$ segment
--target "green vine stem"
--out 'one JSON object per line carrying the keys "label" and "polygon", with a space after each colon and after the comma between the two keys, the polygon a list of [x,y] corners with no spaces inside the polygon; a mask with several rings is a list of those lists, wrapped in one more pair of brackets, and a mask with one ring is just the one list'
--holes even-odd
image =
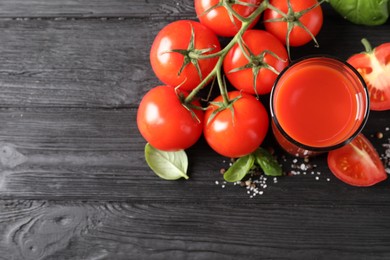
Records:
{"label": "green vine stem", "polygon": [[[251,15],[245,18],[233,12],[233,15],[237,15],[237,19],[239,19],[242,23],[240,28],[238,32],[224,48],[218,52],[210,54],[199,55],[193,58],[202,59],[208,59],[218,57],[218,61],[212,71],[199,83],[197,87],[193,89],[185,99],[184,102],[188,104],[194,99],[199,92],[213,77],[217,76],[217,80],[224,105],[228,106],[231,102],[228,97],[227,88],[223,81],[221,71],[222,64],[224,59],[228,52],[239,40],[255,19],[265,10],[269,7],[269,0],[264,0],[258,7]],[[228,7],[228,11],[231,11],[232,9]]]}
{"label": "green vine stem", "polygon": [[300,20],[300,18],[315,8],[321,5],[326,0],[321,0],[317,2],[317,3],[310,7],[301,11],[294,11],[294,10],[290,2],[291,1],[287,1],[288,6],[288,10],[287,13],[282,12],[282,11],[275,7],[269,4],[269,8],[274,11],[278,13],[281,17],[282,18],[277,18],[264,21],[265,22],[286,22],[287,24],[287,32],[285,41],[289,59],[290,59],[290,35],[294,27],[299,27],[303,29],[306,33],[310,35],[315,44],[315,47],[319,47],[318,41],[317,41],[315,37],[312,33]]}
{"label": "green vine stem", "polygon": [[[238,14],[232,7],[229,0],[220,0],[219,6],[225,7],[231,16],[236,17],[241,22],[241,26],[239,30],[226,46],[221,50],[215,53],[205,54],[205,52],[199,53],[190,53],[192,59],[198,60],[199,59],[203,59],[218,58],[218,61],[212,71],[199,83],[197,87],[193,89],[185,99],[183,103],[189,104],[196,96],[201,89],[206,85],[216,76],[221,95],[223,99],[223,108],[228,107],[233,101],[229,100],[227,91],[227,87],[223,79],[221,69],[224,58],[232,47],[241,40],[244,33],[258,16],[268,8],[279,13],[282,17],[264,21],[265,22],[287,22],[288,30],[286,37],[286,47],[289,59],[290,59],[290,50],[289,37],[291,32],[295,26],[303,28],[310,36],[314,42],[316,47],[319,47],[318,43],[315,37],[311,32],[300,20],[301,17],[315,8],[322,4],[326,0],[320,0],[312,6],[302,11],[294,11],[289,0],[287,0],[288,8],[288,12],[285,13],[269,3],[269,0],[262,1],[252,14],[247,17],[244,17]],[[361,41],[366,48],[366,50],[370,48],[367,41]]]}
{"label": "green vine stem", "polygon": [[371,45],[369,41],[365,38],[363,38],[362,40],[361,38],[361,43],[362,43],[365,49],[365,52],[369,53],[373,52],[372,46]]}

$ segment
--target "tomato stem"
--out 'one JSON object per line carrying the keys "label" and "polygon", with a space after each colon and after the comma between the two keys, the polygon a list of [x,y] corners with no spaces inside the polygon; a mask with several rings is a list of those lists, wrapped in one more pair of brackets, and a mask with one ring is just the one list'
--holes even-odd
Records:
{"label": "tomato stem", "polygon": [[[217,76],[218,83],[223,101],[224,105],[226,106],[230,104],[230,101],[228,97],[226,83],[225,85],[222,78],[221,69],[222,65],[225,57],[231,48],[241,39],[244,32],[248,29],[251,24],[264,10],[268,8],[269,4],[269,0],[263,1],[251,15],[245,18],[240,16],[236,16],[242,23],[240,28],[236,35],[232,38],[230,42],[220,51],[215,53],[209,54],[204,54],[198,55],[197,59],[207,59],[214,58],[218,57],[218,61],[213,69],[198,85],[198,86],[191,91],[184,101],[186,103],[190,103],[196,96],[199,92],[213,77]],[[236,15],[236,12],[233,12],[233,15]]]}
{"label": "tomato stem", "polygon": [[370,53],[373,51],[372,47],[369,41],[365,38],[363,38],[362,40],[361,38],[361,43],[362,43],[365,49],[365,52]]}
{"label": "tomato stem", "polygon": [[230,14],[232,21],[233,24],[235,24],[234,17],[236,17],[239,21],[244,22],[244,20],[245,18],[240,15],[234,10],[230,4],[225,2],[223,6],[227,9],[229,14]]}
{"label": "tomato stem", "polygon": [[300,27],[310,36],[314,43],[315,47],[319,47],[319,44],[312,32],[300,21],[300,18],[315,8],[321,5],[325,0],[318,1],[317,3],[306,9],[299,11],[294,11],[292,6],[290,0],[287,0],[288,9],[286,13],[282,11],[274,6],[270,5],[267,7],[280,15],[282,17],[263,21],[266,22],[285,22],[287,25],[287,32],[285,41],[289,59],[291,60],[290,43],[290,35],[294,28],[295,27]]}

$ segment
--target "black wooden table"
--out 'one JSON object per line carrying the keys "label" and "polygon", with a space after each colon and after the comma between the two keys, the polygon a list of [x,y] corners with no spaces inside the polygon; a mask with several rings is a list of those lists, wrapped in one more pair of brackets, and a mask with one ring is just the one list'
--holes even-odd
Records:
{"label": "black wooden table", "polygon": [[[275,148],[288,176],[258,180],[258,192],[236,185],[224,183],[219,169],[229,167],[230,160],[214,153],[202,140],[187,151],[190,161],[189,180],[163,181],[153,174],[144,161],[144,141],[139,134],[135,122],[137,107],[146,91],[159,83],[150,68],[148,52],[154,37],[161,28],[172,21],[180,19],[196,19],[192,1],[186,0],[161,1],[153,0],[68,1],[58,0],[0,0],[0,259],[284,259],[390,259],[390,180],[369,188],[355,188],[340,182],[329,172],[323,155],[313,159],[309,163],[281,154],[270,135],[263,145]],[[337,56],[343,59],[363,50],[360,39],[366,36],[373,46],[390,41],[390,23],[376,27],[357,26],[345,21],[329,8],[325,8],[325,23],[318,37],[320,48],[316,48],[311,44],[291,50],[293,59],[305,55],[323,53]],[[364,132],[382,155],[388,150],[390,134],[389,112],[372,112]],[[383,139],[376,136],[377,132],[383,133]]]}

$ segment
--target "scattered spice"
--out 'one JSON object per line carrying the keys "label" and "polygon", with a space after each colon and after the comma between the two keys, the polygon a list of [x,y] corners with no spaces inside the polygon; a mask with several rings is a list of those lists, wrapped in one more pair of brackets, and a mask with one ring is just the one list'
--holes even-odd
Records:
{"label": "scattered spice", "polygon": [[[390,174],[390,137],[389,135],[390,127],[385,127],[384,130],[380,131],[379,131],[375,134],[375,137],[378,139],[383,140],[381,145],[382,147],[378,149],[378,152],[380,152],[380,158],[383,163],[385,170],[387,174]],[[374,135],[370,135],[373,137]]]}
{"label": "scattered spice", "polygon": [[[316,181],[324,180],[329,183],[332,179],[328,177],[321,178],[322,173],[317,169],[317,165],[311,162],[309,157],[302,158],[298,157],[292,157],[289,155],[282,155],[277,160],[283,165],[284,175],[291,176],[306,175],[314,177]],[[273,177],[265,176],[264,173],[258,170],[254,170],[247,176],[245,180],[239,181],[233,183],[234,186],[239,186],[245,189],[246,194],[251,198],[258,196],[263,195],[265,191],[271,184],[275,186],[278,182],[280,177]],[[382,147],[384,150],[380,157],[384,165],[386,172],[390,175],[390,139],[389,135],[390,131],[390,127],[387,127],[383,130],[370,135],[372,138],[376,138],[380,140],[384,140]],[[215,184],[221,186],[221,188],[225,188],[229,184],[225,181],[221,182],[215,180]],[[224,164],[228,163],[230,167],[235,162],[234,158],[229,161],[223,161]],[[275,150],[271,147],[266,149],[273,154],[275,154]],[[221,168],[219,173],[223,174],[226,172],[227,168]]]}
{"label": "scattered spice", "polygon": [[[265,175],[257,169],[252,170],[254,171],[251,170],[250,174],[247,175],[244,180],[234,182],[230,183],[225,181],[215,181],[215,185],[219,186],[223,189],[227,187],[228,185],[239,186],[246,189],[245,190],[245,191],[249,198],[254,198],[254,197],[263,195],[266,189],[269,187],[268,182],[271,180],[274,184],[278,183],[278,177],[269,177]],[[231,163],[230,161],[229,164]]]}
{"label": "scattered spice", "polygon": [[381,132],[377,132],[376,135],[376,136],[378,139],[382,139],[384,136],[385,135]]}
{"label": "scattered spice", "polygon": [[265,175],[261,175],[257,178],[250,177],[247,181],[245,181],[247,193],[249,196],[249,198],[253,198],[258,195],[262,195],[264,194],[264,190],[268,187],[267,182],[267,178]]}
{"label": "scattered spice", "polygon": [[386,173],[390,174],[390,138],[388,138],[387,141],[387,143],[383,143],[382,145],[385,149],[384,153],[380,156],[385,168]]}
{"label": "scattered spice", "polygon": [[317,166],[316,164],[311,163],[310,158],[307,157],[303,158],[296,158],[292,159],[291,163],[289,163],[289,158],[284,156],[283,161],[285,165],[289,166],[289,169],[287,173],[288,176],[303,175],[321,175],[320,171],[315,172],[314,169],[318,167]]}
{"label": "scattered spice", "polygon": [[[216,182],[221,188],[225,188],[229,185],[238,186],[244,189],[249,198],[253,198],[258,197],[264,194],[267,188],[277,185],[281,177],[267,176],[260,169],[256,168],[250,171],[250,173],[243,180],[231,183],[225,181],[221,182]],[[276,156],[284,171],[284,175],[290,176],[305,175],[312,176],[316,181],[320,181],[322,179],[330,182],[331,178],[320,178],[322,172],[318,170],[316,164],[311,162],[309,157],[302,158],[298,157],[292,157],[289,155],[281,155],[280,157]],[[220,173],[222,174],[236,161],[231,159],[232,160],[224,160],[223,163],[227,166],[220,168]],[[273,155],[275,152],[271,149],[266,149],[269,151],[273,151]],[[390,143],[389,145],[389,154],[390,152]]]}

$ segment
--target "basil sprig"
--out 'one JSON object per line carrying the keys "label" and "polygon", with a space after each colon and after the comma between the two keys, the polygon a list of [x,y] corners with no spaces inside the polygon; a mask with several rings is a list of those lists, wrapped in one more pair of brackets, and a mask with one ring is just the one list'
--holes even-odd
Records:
{"label": "basil sprig", "polygon": [[277,161],[268,151],[263,148],[259,148],[251,154],[238,158],[232,165],[224,174],[225,181],[230,182],[236,182],[241,180],[256,166],[260,167],[264,174],[268,176],[281,176],[283,173],[281,167]]}

